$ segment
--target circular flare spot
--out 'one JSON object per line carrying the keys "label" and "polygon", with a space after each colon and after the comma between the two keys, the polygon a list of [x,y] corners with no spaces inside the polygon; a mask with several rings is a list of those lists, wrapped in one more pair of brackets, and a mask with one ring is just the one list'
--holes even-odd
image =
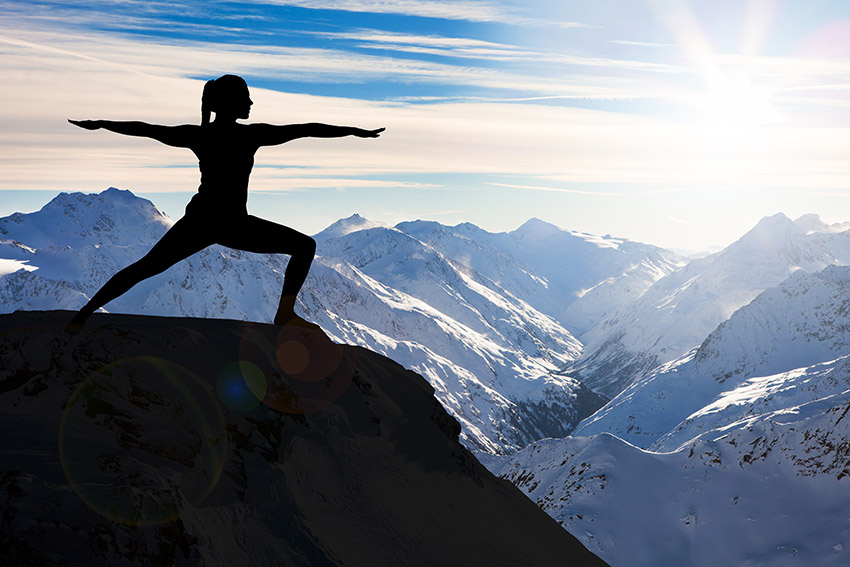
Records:
{"label": "circular flare spot", "polygon": [[268,390],[262,403],[278,411],[294,414],[303,414],[321,410],[336,401],[345,391],[351,382],[356,364],[356,350],[345,350],[343,346],[332,342],[321,330],[290,325],[278,327],[273,331],[266,325],[246,325],[240,342],[239,361],[249,361],[255,364],[264,372],[268,382]]}
{"label": "circular flare spot", "polygon": [[310,353],[303,343],[293,340],[286,340],[279,345],[276,350],[276,359],[282,371],[290,375],[296,375],[301,373],[308,367],[310,360]]}
{"label": "circular flare spot", "polygon": [[217,378],[216,387],[219,400],[229,408],[239,411],[247,411],[256,407],[262,402],[266,395],[268,387],[267,380],[264,373],[253,363],[246,361],[237,361],[224,367]]}
{"label": "circular flare spot", "polygon": [[170,361],[152,357],[135,357],[120,360],[99,369],[83,380],[67,402],[59,425],[59,453],[61,466],[74,492],[93,510],[111,520],[131,525],[156,525],[175,520],[185,503],[200,504],[218,482],[223,469],[227,437],[221,409],[210,387],[187,369]]}
{"label": "circular flare spot", "polygon": [[[334,373],[342,359],[343,349],[341,345],[332,342],[320,329],[306,329],[294,326],[284,326],[279,332],[276,342],[277,361],[282,371],[289,376],[301,382],[317,382],[325,380]],[[280,353],[293,356],[292,361]]]}

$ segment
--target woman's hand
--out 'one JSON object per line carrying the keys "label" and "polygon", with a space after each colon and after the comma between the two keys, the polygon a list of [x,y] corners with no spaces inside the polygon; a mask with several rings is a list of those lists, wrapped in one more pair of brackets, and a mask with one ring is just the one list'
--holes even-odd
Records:
{"label": "woman's hand", "polygon": [[357,137],[364,138],[375,138],[379,137],[380,133],[384,131],[385,127],[373,130],[367,130],[359,129],[353,134]]}
{"label": "woman's hand", "polygon": [[68,122],[76,126],[89,130],[96,130],[102,128],[102,121],[98,120],[76,120],[68,119]]}

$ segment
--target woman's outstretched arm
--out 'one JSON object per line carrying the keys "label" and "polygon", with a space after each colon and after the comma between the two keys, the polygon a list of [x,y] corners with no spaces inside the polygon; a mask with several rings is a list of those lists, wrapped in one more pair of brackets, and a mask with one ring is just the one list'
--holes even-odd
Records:
{"label": "woman's outstretched arm", "polygon": [[350,136],[365,138],[377,138],[386,128],[381,128],[373,130],[367,130],[355,127],[339,126],[317,123],[282,125],[258,124],[250,125],[252,135],[255,142],[260,146],[279,145],[298,138],[308,137],[331,138]]}
{"label": "woman's outstretched arm", "polygon": [[151,138],[169,146],[182,147],[189,147],[195,136],[197,126],[192,125],[170,126],[156,125],[138,121],[83,120],[69,120],[70,123],[82,128],[89,130],[105,129],[119,134]]}

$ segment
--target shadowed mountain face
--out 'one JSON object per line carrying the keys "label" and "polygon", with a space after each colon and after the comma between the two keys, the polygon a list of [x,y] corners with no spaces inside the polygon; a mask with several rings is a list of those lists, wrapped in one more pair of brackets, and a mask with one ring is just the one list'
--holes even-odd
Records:
{"label": "shadowed mountain face", "polygon": [[458,441],[459,425],[439,404],[426,380],[381,356],[361,348],[338,345],[301,329],[233,321],[95,314],[86,329],[75,334],[62,330],[70,312],[20,312],[0,317],[0,452],[0,494],[4,500],[0,544],[5,560],[17,565],[505,565],[605,565],[512,485],[491,475]]}

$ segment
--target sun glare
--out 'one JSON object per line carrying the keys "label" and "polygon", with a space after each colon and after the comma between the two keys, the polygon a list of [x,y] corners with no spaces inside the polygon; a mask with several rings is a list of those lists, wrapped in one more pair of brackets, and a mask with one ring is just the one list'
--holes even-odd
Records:
{"label": "sun glare", "polygon": [[695,101],[700,121],[706,129],[725,132],[730,135],[752,133],[761,128],[779,123],[780,116],[772,102],[773,90],[767,87],[754,85],[746,78],[742,78],[717,80],[707,91],[697,96]]}

